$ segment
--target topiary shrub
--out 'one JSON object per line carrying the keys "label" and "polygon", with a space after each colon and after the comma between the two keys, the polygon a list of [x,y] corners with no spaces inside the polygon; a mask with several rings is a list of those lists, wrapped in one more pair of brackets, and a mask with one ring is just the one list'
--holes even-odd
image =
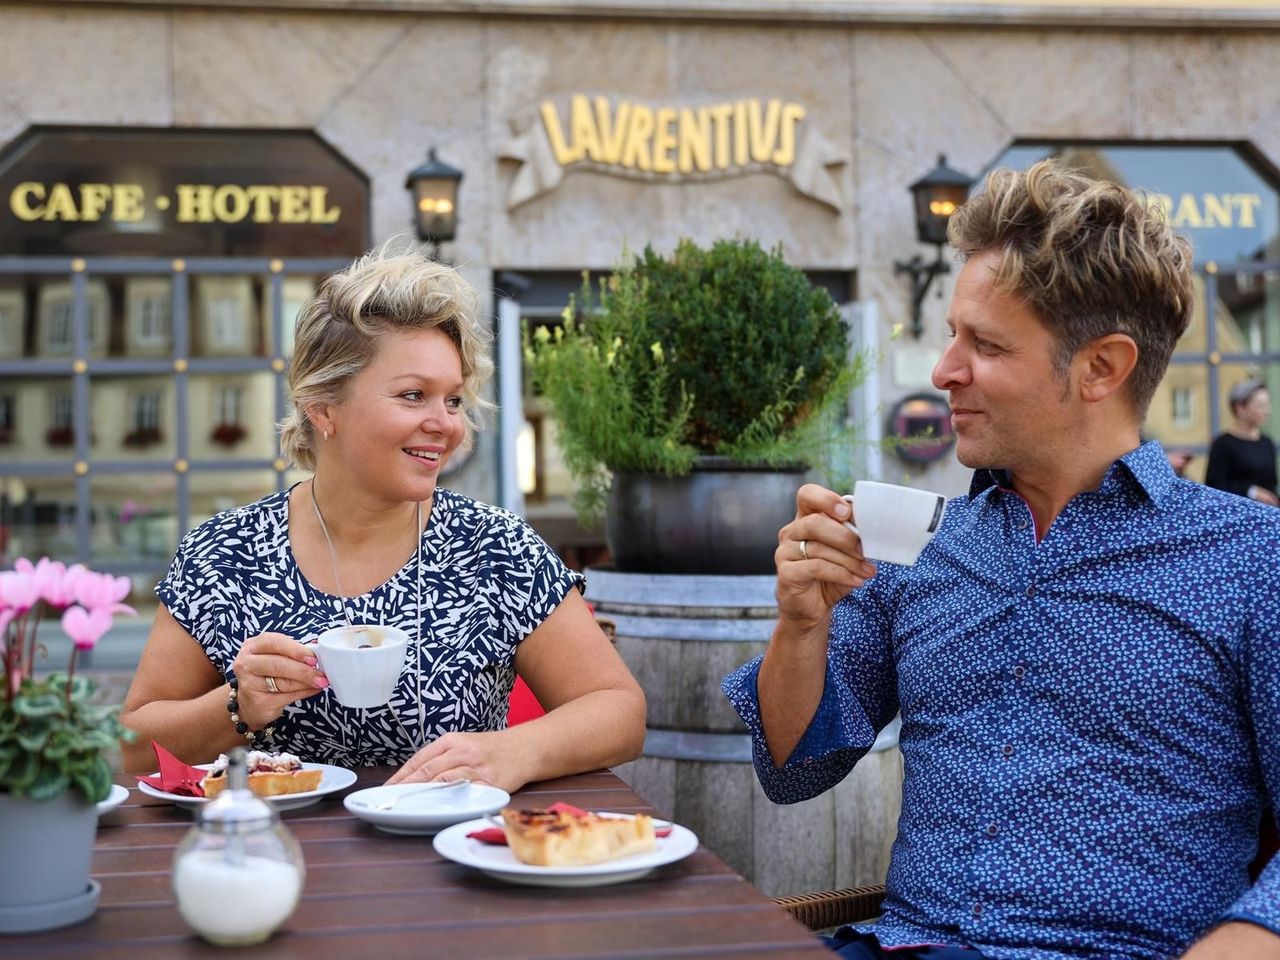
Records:
{"label": "topiary shrub", "polygon": [[533,385],[551,404],[567,466],[579,484],[578,506],[585,519],[598,516],[613,471],[637,471],[681,475],[690,471],[699,455],[713,455],[753,464],[823,464],[834,446],[851,442],[843,417],[845,397],[862,379],[865,357],[849,352],[847,326],[829,295],[783,259],[780,247],[768,252],[753,240],[721,240],[706,249],[684,240],[669,257],[648,248],[592,287],[587,284],[565,310],[562,325],[553,331],[543,326],[525,340],[526,365]]}

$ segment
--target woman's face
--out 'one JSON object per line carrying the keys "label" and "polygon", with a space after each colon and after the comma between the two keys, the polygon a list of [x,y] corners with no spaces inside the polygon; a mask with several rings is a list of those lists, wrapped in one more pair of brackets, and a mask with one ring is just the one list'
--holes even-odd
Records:
{"label": "woman's face", "polygon": [[332,422],[331,438],[321,446],[337,455],[346,478],[360,490],[389,500],[420,501],[431,498],[442,468],[467,435],[463,409],[461,356],[448,335],[438,329],[393,332],[381,337],[375,356],[367,367],[349,381],[343,402],[328,409]]}
{"label": "woman's face", "polygon": [[1246,402],[1237,408],[1237,415],[1240,420],[1249,427],[1258,428],[1264,428],[1270,419],[1271,411],[1269,392],[1265,389],[1258,389],[1251,394]]}

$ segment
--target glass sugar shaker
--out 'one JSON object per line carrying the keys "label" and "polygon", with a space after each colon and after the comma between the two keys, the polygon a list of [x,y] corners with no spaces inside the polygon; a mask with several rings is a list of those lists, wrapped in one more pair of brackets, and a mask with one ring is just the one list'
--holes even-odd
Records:
{"label": "glass sugar shaker", "polygon": [[248,789],[245,748],[235,748],[229,756],[227,789],[199,809],[195,823],[176,849],[173,872],[173,891],[182,917],[201,936],[212,943],[229,946],[254,944],[267,940],[295,910],[303,888],[305,869],[300,847],[272,807]]}

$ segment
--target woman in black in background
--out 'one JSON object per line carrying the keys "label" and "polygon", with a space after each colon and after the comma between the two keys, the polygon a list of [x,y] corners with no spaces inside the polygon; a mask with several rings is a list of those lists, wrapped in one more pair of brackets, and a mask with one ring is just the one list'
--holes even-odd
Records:
{"label": "woman in black in background", "polygon": [[1272,441],[1260,428],[1269,421],[1271,409],[1268,389],[1260,380],[1248,379],[1234,386],[1228,396],[1234,421],[1227,431],[1215,438],[1210,448],[1205,480],[1206,485],[1280,507],[1280,498],[1277,494],[1276,450]]}

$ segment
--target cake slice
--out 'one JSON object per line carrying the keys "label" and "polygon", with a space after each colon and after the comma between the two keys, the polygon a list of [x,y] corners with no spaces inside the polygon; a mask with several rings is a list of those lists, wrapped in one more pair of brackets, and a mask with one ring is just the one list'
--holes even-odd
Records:
{"label": "cake slice", "polygon": [[[257,796],[264,797],[312,791],[318,788],[323,775],[323,769],[304,770],[299,757],[286,753],[273,754],[260,751],[251,751],[246,756],[247,779],[249,789]],[[201,782],[205,798],[214,798],[226,788],[228,780],[226,774],[228,759],[227,754],[221,754]]]}
{"label": "cake slice", "polygon": [[507,807],[501,812],[508,845],[517,859],[526,864],[551,867],[592,864],[624,857],[654,849],[656,845],[654,825],[650,815],[607,817],[588,812],[576,813],[560,810],[522,810]]}

